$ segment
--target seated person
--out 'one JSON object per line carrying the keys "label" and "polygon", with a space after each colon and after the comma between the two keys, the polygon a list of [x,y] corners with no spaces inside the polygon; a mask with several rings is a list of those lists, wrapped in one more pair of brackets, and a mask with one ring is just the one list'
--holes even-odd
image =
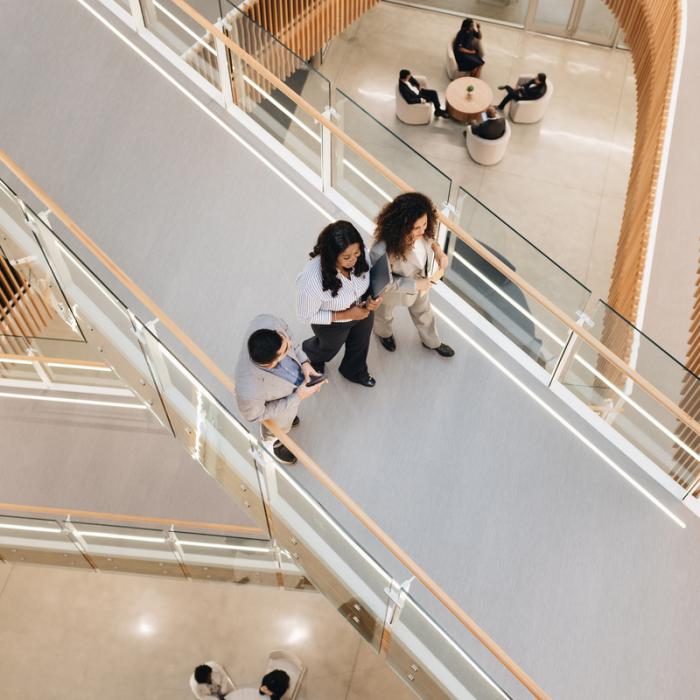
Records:
{"label": "seated person", "polygon": [[544,95],[546,91],[546,81],[547,77],[545,73],[538,73],[535,78],[523,80],[519,80],[516,88],[507,85],[499,86],[498,89],[507,91],[506,95],[498,106],[498,110],[503,110],[506,104],[508,104],[511,100],[520,101],[534,100],[538,99]]}
{"label": "seated person", "polygon": [[505,118],[502,113],[497,110],[494,106],[489,106],[482,115],[482,121],[472,124],[472,133],[477,136],[484,139],[491,140],[499,139],[504,135],[506,128],[506,123]]}
{"label": "seated person", "polygon": [[480,24],[475,22],[472,18],[468,18],[463,21],[460,29],[453,42],[453,50],[459,71],[468,73],[471,77],[479,77],[484,64],[483,51],[481,43],[482,35],[480,29]]}
{"label": "seated person", "polygon": [[210,661],[205,664],[200,665],[195,668],[194,673],[190,678],[190,688],[195,697],[199,700],[223,700],[227,694],[234,690],[234,687],[224,668],[219,664],[213,661]]}
{"label": "seated person", "polygon": [[448,118],[449,114],[440,106],[438,94],[435,90],[425,89],[421,88],[417,80],[411,75],[411,71],[407,69],[402,69],[399,74],[399,91],[404,100],[409,104],[415,104],[423,102],[431,102],[434,107],[434,113],[436,117],[443,117]]}
{"label": "seated person", "polygon": [[289,676],[285,671],[277,669],[269,672],[264,676],[258,689],[252,688],[245,688],[234,691],[227,695],[226,700],[266,700],[267,697],[273,700],[281,700],[289,688],[290,682]]}

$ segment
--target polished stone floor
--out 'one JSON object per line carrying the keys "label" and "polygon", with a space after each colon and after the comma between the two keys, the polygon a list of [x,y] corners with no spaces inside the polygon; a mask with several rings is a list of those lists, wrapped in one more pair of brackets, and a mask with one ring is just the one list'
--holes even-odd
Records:
{"label": "polished stone floor", "polygon": [[238,687],[255,686],[263,672],[269,651],[283,648],[296,654],[308,668],[299,700],[377,700],[389,697],[404,700],[415,697],[321,595],[312,591],[288,591],[256,585],[236,586],[206,582],[163,580],[147,576],[94,573],[59,568],[0,564],[0,670],[3,699],[40,698],[55,700],[141,700],[186,700],[192,697],[187,682],[194,665],[214,658],[224,665]]}
{"label": "polished stone floor", "polygon": [[[398,71],[405,67],[428,78],[428,82],[443,98],[448,79],[444,68],[446,45],[460,25],[458,17],[381,2],[332,42],[320,71],[405,141],[590,288],[595,295],[606,299],[630,168],[635,128],[635,81],[629,52],[568,42],[494,24],[482,24],[486,61],[482,75],[498,99],[497,85],[515,82],[520,75],[545,71],[554,83],[554,94],[544,121],[534,125],[515,124],[508,152],[500,164],[486,168],[470,160],[464,144],[463,125],[453,121],[435,120],[428,126],[409,126],[397,121],[394,112],[394,92]],[[391,149],[384,148],[381,152],[391,167]],[[393,148],[394,160],[405,157],[399,147]]]}

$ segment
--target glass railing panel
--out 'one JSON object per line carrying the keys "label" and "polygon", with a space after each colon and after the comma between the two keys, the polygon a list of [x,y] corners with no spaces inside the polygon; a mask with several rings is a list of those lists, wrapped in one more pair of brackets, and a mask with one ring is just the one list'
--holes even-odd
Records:
{"label": "glass railing panel", "polygon": [[[261,127],[320,177],[322,153],[320,125],[291,99],[285,95],[257,70],[232,54],[232,83],[235,102]],[[226,26],[232,40],[318,111],[322,113],[330,103],[330,84],[328,80],[267,31],[227,1],[223,1],[226,14]]]}
{"label": "glass railing panel", "polygon": [[284,550],[280,550],[280,557],[282,569],[283,584],[285,588],[292,590],[315,590],[315,588],[302,570],[298,568],[291,554]]}
{"label": "glass railing panel", "polygon": [[473,698],[477,700],[507,700],[507,696],[484,672],[420,607],[410,596],[406,595],[397,620],[392,625],[392,633],[386,645],[387,662],[420,697],[437,698]]}
{"label": "glass railing panel", "polygon": [[[560,380],[572,393],[599,415],[616,431],[642,452],[667,475],[666,486],[680,495],[691,486],[700,474],[700,437],[646,391],[641,388],[585,342],[579,342],[571,364]],[[697,420],[699,413],[697,403],[700,389],[697,377],[603,303],[599,302],[590,332],[608,345],[616,345],[618,355],[627,356],[630,365],[693,418]]]}
{"label": "glass railing panel", "polygon": [[107,388],[123,388],[124,384],[120,377],[109,366],[93,366],[81,365],[77,359],[75,364],[68,365],[49,361],[41,364],[51,382],[66,384],[90,386],[99,386]]}
{"label": "glass railing panel", "polygon": [[[217,53],[212,36],[170,0],[141,1],[142,13],[146,27],[168,47],[216,88],[220,88]],[[219,0],[197,0],[195,9],[214,25],[219,19]]]}
{"label": "glass railing panel", "polygon": [[23,381],[29,381],[40,382],[40,378],[34,365],[28,360],[17,360],[13,359],[9,360],[0,357],[0,379],[4,380]]}
{"label": "glass railing panel", "polygon": [[[136,397],[116,374],[109,367],[102,365],[81,365],[76,358],[76,364],[65,364],[46,358],[23,359],[14,357],[10,358],[0,356],[0,380],[5,382],[5,386],[21,386],[40,389],[49,387],[61,391],[71,391],[81,387],[91,387],[104,389],[106,394],[121,396],[130,400],[137,401]],[[29,386],[32,382],[36,387]]]}
{"label": "glass railing panel", "polygon": [[[67,359],[97,359],[106,363],[131,391],[139,396],[166,429],[170,430],[170,424],[153,377],[135,332],[130,313],[126,307],[56,235],[42,221],[36,221],[37,238],[44,253],[50,261],[76,319],[84,330],[87,343],[94,357],[86,358],[81,348],[64,342],[61,348],[52,347],[50,352],[44,353]],[[93,375],[94,384],[101,387],[102,373],[97,371]]]}
{"label": "glass railing panel", "polygon": [[[25,212],[36,227],[38,219],[27,207],[23,207],[14,192],[3,183],[0,187],[0,334],[17,339],[23,338],[51,340],[85,341],[56,278],[36,239],[32,227],[25,217]],[[23,345],[20,340],[8,341],[4,345]]]}
{"label": "glass railing panel", "polygon": [[230,536],[206,535],[176,531],[175,535],[189,574],[193,578],[231,582],[238,584],[251,583],[269,585],[277,585],[280,572],[273,549],[265,540],[254,540]]}
{"label": "glass railing panel", "polygon": [[175,554],[163,530],[88,523],[74,522],[73,527],[85,544],[85,551],[98,570],[165,575],[176,577],[184,576]]}
{"label": "glass railing panel", "polygon": [[[336,123],[348,136],[361,146],[383,165],[405,181],[410,187],[429,196],[438,207],[449,200],[451,179],[432,164],[394,133],[388,129],[341,90],[336,89],[334,107],[338,115]],[[364,159],[344,144],[336,137],[332,137],[333,187],[372,221],[385,204],[399,194],[401,190]]]}
{"label": "glass railing panel", "polygon": [[[489,19],[523,26],[527,13],[529,4],[527,0],[398,0],[402,4],[422,8],[433,8],[437,10],[452,12],[458,15],[454,20],[454,30],[453,39],[459,28],[461,20],[467,16],[478,18]],[[570,10],[570,3],[563,3],[567,10],[567,17]]]}
{"label": "glass railing panel", "polygon": [[680,404],[688,393],[694,394],[700,386],[700,379],[679,360],[665,350],[602,300],[598,300],[589,332],[622,359],[626,360],[632,367],[656,388],[676,403]]}
{"label": "glass railing panel", "polygon": [[89,564],[80,551],[56,521],[45,519],[0,515],[0,558],[10,562],[42,564],[68,566],[78,568],[90,568]]}
{"label": "glass railing panel", "polygon": [[136,327],[158,385],[175,437],[188,452],[226,491],[242,508],[247,521],[267,531],[267,525],[258,478],[251,449],[255,440],[216,400],[193,375],[148,328],[136,320]]}
{"label": "glass railing panel", "polygon": [[387,591],[392,579],[328,514],[314,499],[310,497],[274,459],[270,453],[266,453],[269,472],[274,478],[275,488],[270,490],[270,506],[274,523],[275,535],[279,545],[287,550],[316,588],[320,590],[375,650],[379,651],[387,608]]}
{"label": "glass railing panel", "polygon": [[[554,369],[569,335],[569,328],[463,242],[456,239],[449,267],[444,278],[448,285],[535,361],[550,372]],[[460,188],[460,208],[459,225],[505,264],[546,297],[553,300],[575,322],[578,312],[583,310],[590,295],[590,291],[471,195]]]}

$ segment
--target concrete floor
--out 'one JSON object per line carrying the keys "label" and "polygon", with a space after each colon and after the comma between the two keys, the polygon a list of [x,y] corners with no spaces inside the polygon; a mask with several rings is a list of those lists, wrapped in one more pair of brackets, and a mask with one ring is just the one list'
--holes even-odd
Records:
{"label": "concrete floor", "polygon": [[[406,317],[397,322],[398,353],[390,355],[373,343],[369,364],[379,383],[371,393],[332,374],[331,383],[304,410],[298,439],[342,487],[376,518],[553,697],[577,700],[682,698],[700,682],[697,654],[700,625],[688,612],[700,567],[697,551],[700,527],[695,519],[474,328],[459,318],[466,338],[442,323],[444,339],[458,350],[449,364],[421,348]],[[231,373],[249,316],[266,310],[293,319],[292,283],[318,230],[337,212],[300,182],[284,181],[72,0],[45,5],[34,0],[4,9],[0,28],[1,92],[16,97],[0,103],[0,126],[8,151],[223,368]],[[613,470],[595,451],[545,410],[537,396],[688,523],[682,530]],[[434,614],[510,690],[514,687],[440,610]],[[375,544],[333,503],[328,506],[381,561]],[[330,499],[297,468],[293,472],[325,503]],[[493,362],[500,361],[522,384],[521,388]],[[293,321],[292,328],[302,338],[309,331]],[[401,579],[401,568],[387,560],[392,574]],[[303,200],[292,185],[307,191]]]}

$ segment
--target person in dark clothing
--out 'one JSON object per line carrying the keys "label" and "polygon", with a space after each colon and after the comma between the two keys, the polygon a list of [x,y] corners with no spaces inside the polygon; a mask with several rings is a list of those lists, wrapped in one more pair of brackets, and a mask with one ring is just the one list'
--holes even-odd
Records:
{"label": "person in dark clothing", "polygon": [[467,18],[463,22],[459,31],[453,43],[453,48],[455,59],[461,72],[467,72],[473,77],[479,77],[481,73],[481,69],[485,62],[483,56],[483,52],[481,44],[482,35],[480,29],[480,24],[475,22],[472,18]]}
{"label": "person in dark clothing", "polygon": [[477,124],[472,124],[472,133],[481,138],[489,140],[493,140],[501,138],[505,134],[506,126],[505,117],[493,106],[489,106],[485,113],[485,119]]}
{"label": "person in dark clothing", "polygon": [[507,85],[499,86],[498,90],[506,90],[507,93],[499,104],[497,109],[502,110],[511,100],[520,101],[536,100],[543,96],[547,90],[546,81],[547,77],[545,73],[538,73],[536,77],[526,81],[514,88]]}
{"label": "person in dark clothing", "polygon": [[267,696],[273,700],[281,700],[289,688],[290,684],[290,677],[285,671],[277,669],[268,673],[263,677],[259,691],[260,696]]}
{"label": "person in dark clothing", "polygon": [[302,349],[316,373],[325,374],[325,365],[345,346],[345,353],[338,370],[347,380],[368,387],[374,387],[377,381],[368,373],[367,358],[374,319],[374,312],[382,302],[382,296],[374,299],[367,294],[370,286],[369,263],[362,236],[351,222],[337,221],[325,227],[320,234],[306,266],[297,278],[297,312],[299,320],[310,323],[314,335],[302,343]]}
{"label": "person in dark clothing", "polygon": [[437,91],[430,89],[421,88],[417,80],[411,75],[411,71],[407,69],[402,69],[399,74],[399,91],[404,100],[409,104],[416,104],[425,101],[432,103],[434,107],[434,113],[436,117],[450,118],[448,112],[441,107]]}

